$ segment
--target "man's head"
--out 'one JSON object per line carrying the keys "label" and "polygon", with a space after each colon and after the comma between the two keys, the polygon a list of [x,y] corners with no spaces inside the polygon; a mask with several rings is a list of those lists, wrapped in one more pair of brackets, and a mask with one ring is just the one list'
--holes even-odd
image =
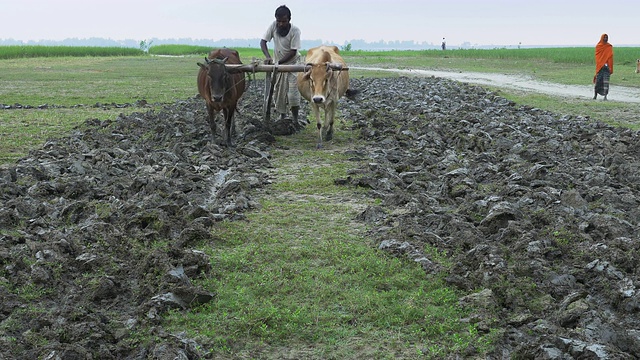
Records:
{"label": "man's head", "polygon": [[291,27],[290,21],[291,19],[291,14],[290,10],[287,6],[283,5],[276,9],[275,14],[277,30],[278,35],[283,37],[288,34]]}

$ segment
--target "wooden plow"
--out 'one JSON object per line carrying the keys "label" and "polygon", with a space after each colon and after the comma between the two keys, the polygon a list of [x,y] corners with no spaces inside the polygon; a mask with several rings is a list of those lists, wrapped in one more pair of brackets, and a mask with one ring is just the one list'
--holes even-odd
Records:
{"label": "wooden plow", "polygon": [[[311,64],[277,65],[266,65],[255,61],[249,64],[225,64],[226,68],[233,71],[238,71],[247,73],[266,72],[265,83],[265,88],[263,104],[263,118],[266,126],[271,130],[271,105],[273,97],[273,92],[278,72],[305,72],[311,69]],[[332,63],[328,65],[331,69],[336,70],[347,71],[349,68],[337,63]]]}

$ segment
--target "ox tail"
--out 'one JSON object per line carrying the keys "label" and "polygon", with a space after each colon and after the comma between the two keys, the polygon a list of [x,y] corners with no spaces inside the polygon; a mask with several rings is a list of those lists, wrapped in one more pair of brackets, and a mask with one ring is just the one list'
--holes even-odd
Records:
{"label": "ox tail", "polygon": [[356,100],[356,98],[355,98],[359,91],[354,89],[347,89],[345,93],[345,96],[350,100]]}

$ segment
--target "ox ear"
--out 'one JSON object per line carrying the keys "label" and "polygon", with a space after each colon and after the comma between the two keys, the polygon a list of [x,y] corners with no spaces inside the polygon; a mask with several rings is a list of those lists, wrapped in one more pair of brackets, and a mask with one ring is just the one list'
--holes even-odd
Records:
{"label": "ox ear", "polygon": [[310,79],[311,71],[313,67],[313,64],[311,63],[306,63],[305,66],[305,70],[303,74],[303,79],[307,80]]}
{"label": "ox ear", "polygon": [[203,64],[199,62],[197,62],[197,64],[200,68],[205,69],[207,68],[207,65]]}
{"label": "ox ear", "polygon": [[305,67],[309,67],[309,69],[303,72],[303,77],[301,77],[305,80],[309,80],[310,78],[311,73],[312,65],[311,63],[307,63]]}

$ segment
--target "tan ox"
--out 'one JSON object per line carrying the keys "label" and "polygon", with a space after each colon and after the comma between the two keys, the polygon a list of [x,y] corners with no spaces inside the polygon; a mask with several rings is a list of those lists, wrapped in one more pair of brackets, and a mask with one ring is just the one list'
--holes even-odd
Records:
{"label": "tan ox", "polygon": [[[297,74],[297,80],[298,88],[302,96],[310,102],[316,121],[318,132],[318,148],[322,147],[322,140],[329,141],[333,138],[333,131],[335,112],[339,99],[346,94],[350,95],[355,92],[349,90],[349,78],[348,71],[344,70],[333,70],[331,64],[339,64],[346,68],[346,63],[339,54],[339,49],[335,46],[319,46],[308,50],[305,60],[305,64],[310,65],[310,70]],[[324,110],[324,122],[321,120],[320,113],[321,106]]]}

